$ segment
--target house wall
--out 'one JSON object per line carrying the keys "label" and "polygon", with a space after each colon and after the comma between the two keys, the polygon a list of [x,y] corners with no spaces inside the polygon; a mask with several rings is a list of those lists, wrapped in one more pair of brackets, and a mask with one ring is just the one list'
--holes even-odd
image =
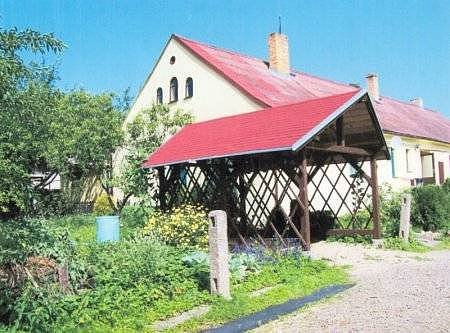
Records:
{"label": "house wall", "polygon": [[[450,178],[450,144],[447,144],[434,141],[410,137],[400,136],[395,136],[385,132],[385,137],[388,147],[393,149],[393,154],[394,176],[392,170],[392,161],[378,161],[378,168],[379,184],[390,184],[394,190],[401,190],[411,186],[411,180],[432,177],[434,176],[434,183],[439,184],[439,177],[438,162],[444,162],[444,178]],[[423,154],[430,154],[430,157],[424,157]],[[409,151],[407,163],[407,150]]]}
{"label": "house wall", "polygon": [[[258,110],[263,108],[244,94],[191,53],[177,41],[172,38],[167,45],[136,99],[136,100],[126,119],[126,123],[132,121],[141,110],[151,106],[156,100],[156,92],[159,86],[163,89],[163,103],[168,103],[171,108],[180,108],[193,114],[196,121],[202,121],[224,116]],[[169,103],[169,92],[170,80],[175,76],[178,80],[178,102],[173,103]],[[185,98],[185,82],[188,77],[193,78],[194,88],[193,98]],[[170,65],[170,58],[175,55],[175,63]]]}

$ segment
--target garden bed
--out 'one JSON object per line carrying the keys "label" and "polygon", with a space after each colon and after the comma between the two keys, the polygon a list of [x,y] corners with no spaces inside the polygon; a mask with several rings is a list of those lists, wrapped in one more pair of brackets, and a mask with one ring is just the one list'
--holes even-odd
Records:
{"label": "garden bed", "polygon": [[[347,273],[344,269],[328,266],[324,261],[312,261],[294,250],[283,253],[246,253],[233,254],[230,264],[232,272],[231,300],[227,301],[219,297],[210,295],[207,264],[188,260],[199,256],[199,251],[191,247],[181,248],[160,243],[151,238],[141,236],[143,230],[138,222],[132,227],[122,223],[122,242],[100,245],[95,243],[94,216],[73,216],[60,219],[23,221],[16,224],[13,232],[10,225],[2,224],[2,232],[10,235],[8,239],[2,239],[2,245],[10,250],[1,257],[2,269],[7,270],[7,262],[15,261],[14,267],[28,267],[31,258],[48,258],[52,264],[51,274],[41,275],[38,267],[18,282],[14,293],[9,291],[7,273],[2,278],[0,307],[4,329],[51,331],[66,331],[76,327],[82,331],[154,331],[154,322],[168,318],[201,305],[210,305],[210,310],[202,316],[186,321],[171,331],[194,331],[214,326],[286,301],[293,298],[306,295],[327,285],[347,282]],[[67,267],[69,280],[64,289],[58,276],[60,267]],[[252,292],[267,287],[274,287],[256,296]],[[18,236],[23,240],[20,244],[12,244]]]}

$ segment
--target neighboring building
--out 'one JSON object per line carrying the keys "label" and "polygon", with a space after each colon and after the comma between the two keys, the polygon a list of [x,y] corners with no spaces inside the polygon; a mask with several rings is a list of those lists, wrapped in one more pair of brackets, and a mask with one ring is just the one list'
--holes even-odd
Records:
{"label": "neighboring building", "polygon": [[[181,108],[192,113],[197,121],[202,121],[233,114],[249,112],[268,107],[279,106],[321,97],[354,91],[360,88],[347,84],[343,84],[309,75],[290,68],[289,59],[288,39],[284,34],[272,33],[269,37],[269,61],[263,60],[229,51],[174,35],[169,39],[152,71],[145,82],[126,120],[130,121],[144,108],[149,107],[154,103],[166,103],[171,107]],[[450,120],[441,114],[425,108],[420,98],[407,103],[387,97],[380,96],[377,75],[371,74],[367,76],[368,90],[392,156],[392,160],[379,162],[379,183],[389,183],[395,189],[426,183],[441,183],[450,176]]]}

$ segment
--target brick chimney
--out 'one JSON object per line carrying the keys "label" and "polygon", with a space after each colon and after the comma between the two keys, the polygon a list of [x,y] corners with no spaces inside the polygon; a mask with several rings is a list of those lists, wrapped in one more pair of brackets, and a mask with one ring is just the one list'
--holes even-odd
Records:
{"label": "brick chimney", "polygon": [[279,33],[274,32],[270,34],[268,39],[269,57],[269,68],[280,73],[289,74],[290,72],[289,52],[288,39],[286,35]]}
{"label": "brick chimney", "polygon": [[373,100],[379,100],[380,97],[378,79],[378,75],[376,74],[369,74],[366,76],[367,82],[367,90]]}
{"label": "brick chimney", "polygon": [[411,98],[410,103],[419,107],[422,108],[424,107],[423,100],[421,97],[417,97],[417,98],[412,99]]}

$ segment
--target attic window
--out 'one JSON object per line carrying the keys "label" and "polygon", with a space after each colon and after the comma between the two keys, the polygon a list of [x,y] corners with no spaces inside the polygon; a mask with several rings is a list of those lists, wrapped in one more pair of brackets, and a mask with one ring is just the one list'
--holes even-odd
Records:
{"label": "attic window", "polygon": [[193,96],[193,81],[191,77],[190,77],[186,79],[185,92],[185,98],[189,98]]}
{"label": "attic window", "polygon": [[170,82],[170,102],[176,102],[178,99],[178,82],[176,77],[173,77]]}
{"label": "attic window", "polygon": [[161,87],[160,86],[157,90],[156,103],[158,104],[162,104],[163,102],[163,91]]}
{"label": "attic window", "polygon": [[173,65],[174,64],[176,60],[175,56],[171,56],[170,60],[170,64]]}

